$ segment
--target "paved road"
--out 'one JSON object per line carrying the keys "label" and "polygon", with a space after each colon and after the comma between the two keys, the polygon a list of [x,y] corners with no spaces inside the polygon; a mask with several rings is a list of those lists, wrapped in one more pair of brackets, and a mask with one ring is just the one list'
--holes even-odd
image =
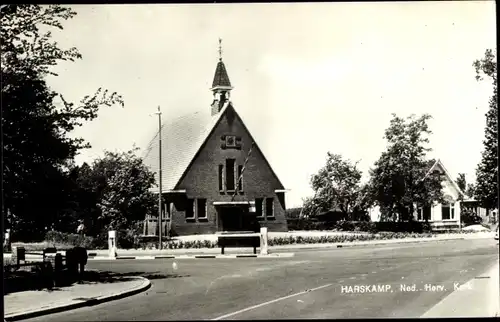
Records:
{"label": "paved road", "polygon": [[[310,318],[358,318],[419,317],[454,290],[454,283],[464,283],[479,275],[498,260],[498,243],[491,239],[479,239],[419,244],[363,247],[297,252],[294,258],[260,259],[253,258],[237,259],[195,259],[177,260],[178,268],[174,271],[172,267],[173,260],[138,260],[89,263],[90,268],[109,270],[146,276],[152,280],[153,286],[147,292],[117,301],[29,320],[34,321],[83,321],[132,320],[254,319]],[[411,285],[416,284],[417,289],[423,289],[425,284],[443,286],[443,290],[403,292],[399,289],[402,284]],[[358,285],[377,285],[384,292],[366,293],[346,293]]]}

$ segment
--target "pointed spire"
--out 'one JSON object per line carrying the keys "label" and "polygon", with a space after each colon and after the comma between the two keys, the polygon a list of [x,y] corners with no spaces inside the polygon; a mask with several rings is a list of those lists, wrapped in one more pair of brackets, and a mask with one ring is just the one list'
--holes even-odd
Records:
{"label": "pointed spire", "polygon": [[217,64],[213,81],[211,91],[213,92],[214,98],[211,107],[211,112],[212,116],[220,112],[223,107],[230,99],[230,93],[233,88],[231,85],[225,66],[222,60],[222,39],[219,38],[219,50],[218,48],[219,56],[219,60]]}
{"label": "pointed spire", "polygon": [[229,89],[231,88],[231,84],[224,64],[222,61],[219,61],[216,68],[215,75],[213,80],[212,87],[214,89],[221,88],[225,88]]}
{"label": "pointed spire", "polygon": [[224,64],[222,60],[222,40],[223,39],[219,38],[219,61],[217,64],[215,74],[212,85],[212,90],[225,90],[227,91],[232,89],[230,81]]}

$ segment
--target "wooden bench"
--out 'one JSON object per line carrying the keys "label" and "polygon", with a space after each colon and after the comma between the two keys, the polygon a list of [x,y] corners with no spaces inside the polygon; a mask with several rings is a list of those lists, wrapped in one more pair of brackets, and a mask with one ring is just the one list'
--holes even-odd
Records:
{"label": "wooden bench", "polygon": [[225,248],[228,247],[236,248],[253,247],[253,253],[256,254],[257,252],[257,247],[260,247],[260,234],[251,232],[248,233],[244,232],[238,232],[236,233],[224,233],[218,236],[218,244],[221,249],[221,254],[225,254]]}

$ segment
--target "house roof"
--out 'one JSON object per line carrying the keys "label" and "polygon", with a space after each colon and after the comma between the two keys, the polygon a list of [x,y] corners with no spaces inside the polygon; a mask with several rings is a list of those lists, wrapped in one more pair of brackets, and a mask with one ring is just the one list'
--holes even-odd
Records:
{"label": "house roof", "polygon": [[[230,108],[241,122],[242,126],[254,143],[254,148],[260,151],[266,164],[268,165],[282,189],[282,184],[240,117],[228,100],[224,105],[221,111],[213,116],[209,114],[199,113],[195,113],[184,116],[163,124],[161,133],[162,145],[162,193],[174,191],[195,158],[226,111]],[[158,140],[158,134],[157,132],[146,148],[143,158],[144,163],[153,171],[157,173],[159,169],[158,164],[159,157]],[[157,191],[157,189],[152,189],[152,191]]]}
{"label": "house roof", "polygon": [[231,84],[224,64],[222,60],[220,60],[217,65],[212,85],[212,88],[221,87],[231,87]]}
{"label": "house roof", "polygon": [[436,167],[440,166],[443,170],[445,174],[448,179],[452,184],[457,191],[463,196],[464,196],[464,194],[459,187],[455,181],[439,159],[435,160],[433,159],[429,161],[434,163],[432,165],[429,169],[425,177],[426,177],[436,169]]}

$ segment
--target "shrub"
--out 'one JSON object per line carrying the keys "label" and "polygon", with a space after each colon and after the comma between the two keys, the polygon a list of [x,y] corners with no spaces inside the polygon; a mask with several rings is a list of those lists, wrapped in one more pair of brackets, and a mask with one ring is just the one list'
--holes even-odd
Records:
{"label": "shrub", "polygon": [[335,224],[335,228],[336,228],[341,231],[353,231],[355,230],[355,226],[353,222],[341,220]]}
{"label": "shrub", "polygon": [[63,248],[68,247],[66,248],[77,247],[83,247],[89,249],[94,249],[98,247],[96,246],[101,246],[95,238],[89,236],[85,236],[77,234],[66,233],[55,231],[46,232],[45,241],[51,244],[60,246],[57,248]]}

